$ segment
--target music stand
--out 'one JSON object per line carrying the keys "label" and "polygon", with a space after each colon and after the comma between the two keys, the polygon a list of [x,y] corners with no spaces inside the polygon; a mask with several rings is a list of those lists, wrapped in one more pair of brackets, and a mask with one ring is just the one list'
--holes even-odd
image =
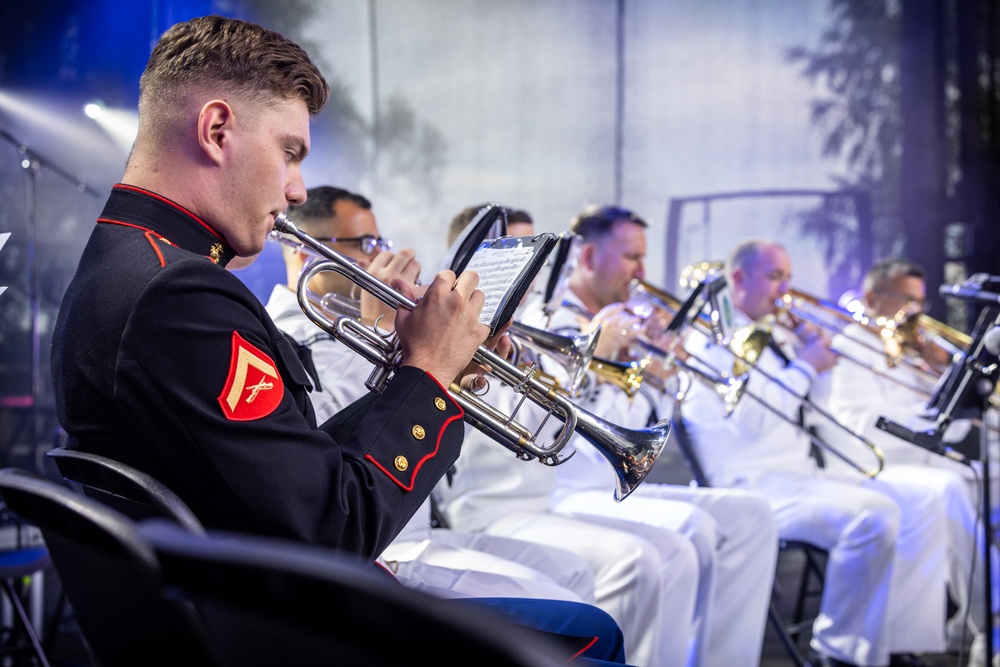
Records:
{"label": "music stand", "polygon": [[450,247],[442,264],[442,269],[448,269],[458,274],[463,271],[471,259],[476,250],[484,240],[506,236],[506,210],[501,206],[491,203],[483,206],[466,226]]}

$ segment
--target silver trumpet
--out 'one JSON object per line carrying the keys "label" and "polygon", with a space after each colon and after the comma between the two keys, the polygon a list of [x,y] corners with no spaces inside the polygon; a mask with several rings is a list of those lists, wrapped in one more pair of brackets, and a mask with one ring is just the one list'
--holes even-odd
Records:
{"label": "silver trumpet", "polygon": [[[665,421],[646,429],[632,430],[608,423],[574,404],[567,398],[537,378],[534,364],[522,369],[481,345],[472,359],[522,396],[510,415],[504,414],[475,395],[454,383],[448,388],[454,399],[463,409],[467,421],[512,451],[523,461],[535,459],[546,465],[558,465],[569,459],[559,455],[574,433],[580,434],[608,460],[616,474],[615,501],[621,501],[635,489],[649,472],[666,443],[671,426]],[[299,229],[282,213],[275,219],[274,230],[295,238],[312,254],[324,258],[306,266],[299,278],[297,293],[300,306],[311,321],[373,364],[375,368],[365,384],[371,391],[381,392],[400,363],[401,349],[395,332],[385,333],[364,325],[353,317],[339,316],[332,320],[316,306],[308,288],[313,277],[324,271],[332,271],[343,276],[394,309],[413,309],[417,304],[376,278],[344,256],[324,245]],[[514,421],[518,409],[527,398],[546,410],[546,417],[534,431]],[[549,416],[554,415],[564,423],[551,444],[540,444],[537,439]]]}
{"label": "silver trumpet", "polygon": [[[512,344],[512,363],[523,369],[528,363],[534,363],[533,355],[543,354],[553,359],[569,376],[563,387],[555,377],[550,379],[551,384],[572,397],[579,396],[588,379],[588,372],[599,337],[599,328],[587,334],[558,334],[513,320],[507,332]],[[307,289],[306,295],[314,307],[320,309],[326,318],[350,317],[357,320],[361,320],[361,304],[358,298],[335,293],[319,294]],[[310,256],[309,262],[324,261],[324,257],[301,242],[294,240],[274,230],[268,238]],[[309,268],[308,262],[304,270]]]}

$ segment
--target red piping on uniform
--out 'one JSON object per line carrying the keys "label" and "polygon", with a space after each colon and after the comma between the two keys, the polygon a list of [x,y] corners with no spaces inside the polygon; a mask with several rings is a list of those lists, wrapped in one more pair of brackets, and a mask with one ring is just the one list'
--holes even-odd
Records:
{"label": "red piping on uniform", "polygon": [[154,239],[154,232],[147,231],[145,235],[147,239],[157,255],[159,259],[162,269],[166,264],[165,259],[163,255],[158,246],[158,234]]}
{"label": "red piping on uniform", "polygon": [[99,223],[105,223],[114,224],[131,227],[137,229],[147,232],[151,232],[150,228],[143,227],[139,225],[134,224],[107,218],[98,218],[97,221]]}
{"label": "red piping on uniform", "polygon": [[124,184],[116,184],[113,188],[127,190],[146,195],[172,207],[188,216],[202,226],[214,236],[222,242],[223,238],[220,234],[205,222],[188,210],[172,201],[154,193],[144,189]]}
{"label": "red piping on uniform", "polygon": [[570,661],[574,660],[582,655],[597,643],[599,637],[592,637],[590,641],[587,645],[583,647],[576,653],[570,658]]}
{"label": "red piping on uniform", "polygon": [[[440,384],[434,376],[425,371],[425,376],[431,379],[443,392],[457,409],[459,413],[446,420],[439,431],[434,450],[419,461],[411,474],[411,480],[415,479],[417,473],[424,462],[435,455],[438,451],[443,434],[449,424],[458,419],[464,418],[464,410],[451,396],[449,392]],[[403,489],[407,491],[412,491],[414,486],[412,482],[409,486],[405,485],[397,479],[389,470],[384,467],[369,454],[364,457],[381,470]]]}
{"label": "red piping on uniform", "polygon": [[431,379],[435,383],[448,398],[452,403],[459,411],[459,416],[464,416],[464,411],[462,407],[452,397],[449,391],[431,374],[425,371],[425,375]]}
{"label": "red piping on uniform", "polygon": [[414,468],[411,474],[411,482],[408,486],[401,482],[384,467],[380,464],[369,454],[365,457],[386,474],[398,485],[406,491],[412,491],[414,487],[413,481],[424,462],[436,455],[439,450],[441,440],[446,429],[452,422],[462,419],[464,413],[460,413],[448,418],[441,427],[433,451],[421,458]]}

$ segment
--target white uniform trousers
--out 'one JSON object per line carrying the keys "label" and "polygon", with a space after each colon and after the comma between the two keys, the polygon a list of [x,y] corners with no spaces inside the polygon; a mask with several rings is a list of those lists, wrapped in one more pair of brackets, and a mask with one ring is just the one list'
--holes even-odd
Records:
{"label": "white uniform trousers", "polygon": [[[962,618],[967,612],[972,632],[981,632],[985,630],[987,612],[984,573],[985,563],[983,523],[979,521],[979,508],[968,488],[966,480],[957,471],[926,466],[901,465],[888,468],[880,474],[880,478],[886,481],[894,480],[919,485],[929,489],[941,499],[944,506],[948,535],[948,587],[958,608],[955,617]],[[991,576],[995,588],[1000,581],[1000,555],[993,545],[990,557],[992,567]],[[996,591],[994,591],[993,609],[997,609]]]}
{"label": "white uniform trousers", "polygon": [[740,490],[697,488],[647,483],[640,486],[624,502],[616,503],[607,493],[577,492],[565,496],[557,504],[556,511],[606,517],[631,522],[641,534],[673,532],[683,535],[694,545],[699,557],[699,587],[688,664],[715,667],[734,665],[755,665],[759,662],[774,579],[778,546],[777,526],[768,502],[756,494]]}
{"label": "white uniform trousers", "polygon": [[531,566],[484,551],[462,547],[437,538],[421,541],[413,541],[395,544],[384,553],[380,561],[406,587],[444,598],[485,597],[508,597],[546,599],[593,603],[593,581],[588,568],[584,573],[574,572],[576,564],[574,559],[563,560],[568,573],[577,579],[577,587],[585,592],[584,596],[559,581],[559,574],[554,578],[543,572],[537,561],[533,561]]}
{"label": "white uniform trousers", "polygon": [[838,659],[864,666],[888,665],[890,652],[941,652],[944,648],[946,526],[941,503],[928,488],[887,480],[858,480],[817,474],[813,476],[790,473],[770,473],[759,478],[754,487],[768,498],[775,513],[780,535],[786,539],[805,541],[827,550],[829,555],[819,617],[813,625],[813,647]]}
{"label": "white uniform trousers", "polygon": [[580,518],[544,513],[510,513],[486,527],[485,532],[565,548],[582,557],[590,563],[594,575],[597,604],[617,621],[624,634],[628,662],[639,667],[667,667],[685,665],[699,575],[698,556],[693,546],[684,536],[663,531],[646,539],[630,529],[629,524],[612,521],[590,521]]}

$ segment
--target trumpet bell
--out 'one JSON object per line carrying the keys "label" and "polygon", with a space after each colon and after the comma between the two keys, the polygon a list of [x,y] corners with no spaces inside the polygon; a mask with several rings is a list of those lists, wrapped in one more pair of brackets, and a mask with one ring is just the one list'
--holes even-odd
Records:
{"label": "trumpet bell", "polygon": [[669,421],[665,420],[645,429],[627,429],[600,419],[583,409],[579,409],[576,431],[589,441],[610,463],[615,472],[616,478],[615,500],[620,502],[635,490],[650,471],[668,441],[671,428]]}
{"label": "trumpet bell", "polygon": [[[536,459],[546,465],[558,465],[566,460],[560,453],[575,431],[599,450],[616,471],[615,499],[619,501],[629,495],[648,473],[666,443],[669,433],[669,424],[662,424],[643,430],[628,430],[606,422],[580,408],[536,378],[534,364],[523,370],[482,345],[474,354],[473,361],[488,369],[490,374],[521,395],[521,401],[530,400],[563,422],[563,427],[548,445],[537,440],[545,421],[533,431],[515,421],[517,407],[512,414],[500,414],[489,404],[455,384],[449,387],[456,402],[462,407],[467,421],[525,460]],[[275,218],[275,230],[294,237],[297,241],[324,260],[305,268],[299,276],[297,295],[300,306],[312,322],[376,366],[366,384],[372,391],[381,392],[398,367],[400,356],[400,343],[395,333],[383,334],[351,317],[341,316],[331,319],[330,313],[318,306],[313,295],[309,294],[308,285],[319,272],[331,271],[342,275],[395,310],[416,308],[416,303],[365,271],[345,257],[300,230],[282,213]],[[582,342],[582,349],[592,353],[592,343]]]}
{"label": "trumpet bell", "polygon": [[528,350],[549,356],[565,370],[570,377],[565,391],[572,396],[578,396],[584,383],[598,340],[599,328],[587,334],[559,334],[518,322],[513,322],[508,331],[513,348],[512,364],[522,366]]}

